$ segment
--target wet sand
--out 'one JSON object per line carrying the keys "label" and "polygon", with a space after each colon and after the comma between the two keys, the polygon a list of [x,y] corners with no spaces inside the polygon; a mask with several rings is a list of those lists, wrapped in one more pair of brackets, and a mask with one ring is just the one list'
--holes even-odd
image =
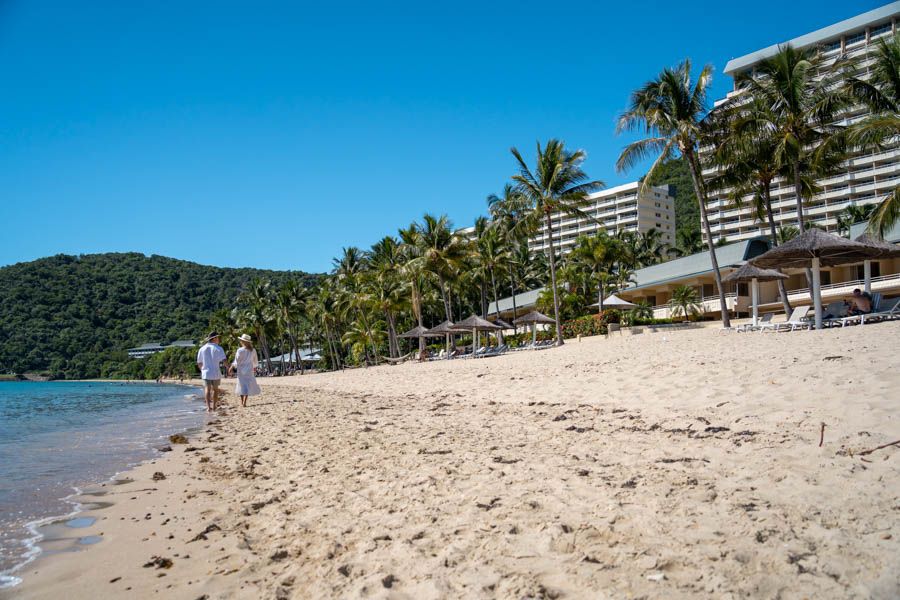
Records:
{"label": "wet sand", "polygon": [[[900,446],[865,451],[900,439],[900,322],[811,333],[739,334],[710,329],[586,339],[555,349],[476,360],[457,360],[262,380],[264,395],[242,410],[231,393],[221,415],[199,436],[127,474],[130,481],[91,490],[103,505],[80,515],[97,521],[67,534],[66,550],[37,560],[21,573],[25,583],[0,598],[348,598],[620,598],[624,597],[893,598],[900,596]],[[90,545],[71,542],[90,535]]]}

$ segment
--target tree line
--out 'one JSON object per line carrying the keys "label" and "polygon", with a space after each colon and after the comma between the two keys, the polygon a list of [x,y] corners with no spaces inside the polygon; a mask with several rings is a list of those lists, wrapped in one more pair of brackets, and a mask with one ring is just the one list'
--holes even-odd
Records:
{"label": "tree line", "polygon": [[[599,233],[580,237],[571,253],[560,256],[554,218],[560,214],[593,220],[585,211],[589,194],[603,188],[603,182],[591,179],[583,169],[585,153],[554,139],[537,145],[533,164],[513,147],[512,175],[500,194],[488,196],[488,216],[479,218],[471,235],[455,231],[447,216],[426,215],[366,250],[348,247],[334,261],[333,271],[312,290],[256,281],[234,310],[217,313],[217,322],[224,331],[253,330],[267,359],[273,349],[295,351],[303,344],[321,346],[327,366],[336,369],[348,364],[376,364],[385,356],[396,359],[403,352],[398,334],[411,325],[429,326],[475,314],[488,316],[488,304],[541,285],[547,289],[541,303],[552,310],[557,344],[563,344],[561,315],[571,303],[582,308],[594,300],[602,307],[604,295],[627,286],[638,268],[701,250],[704,244],[710,255],[725,327],[730,325],[715,247],[727,241],[712,235],[707,207],[712,194],[725,195],[734,207],[750,205],[756,218],[768,228],[772,244],[780,244],[812,225],[805,215],[805,206],[819,191],[816,181],[845,170],[847,158],[855,151],[891,148],[900,133],[900,40],[888,37],[874,46],[874,65],[867,68],[845,56],[827,60],[817,49],[799,50],[786,45],[746,74],[736,76],[736,93],[712,110],[709,105],[710,65],[695,72],[688,60],[665,70],[632,93],[616,129],[645,134],[625,147],[615,166],[623,173],[651,159],[643,186],[658,183],[666,170],[690,182],[704,236],[689,226],[678,230],[676,247],[666,247],[658,231]],[[873,232],[884,233],[900,216],[897,188],[873,207],[848,206],[839,217],[839,230],[849,231],[849,225],[868,218]],[[796,227],[776,227],[770,192],[776,184],[792,185],[796,199]],[[543,226],[549,242],[547,253],[529,252],[528,241]],[[864,105],[868,116],[848,124],[841,121],[848,112]],[[683,289],[677,303],[686,316],[693,301]]]}

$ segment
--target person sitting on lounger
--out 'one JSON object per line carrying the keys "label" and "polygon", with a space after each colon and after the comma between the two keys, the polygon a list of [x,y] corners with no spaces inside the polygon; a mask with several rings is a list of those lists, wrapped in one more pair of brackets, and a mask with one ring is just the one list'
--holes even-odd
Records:
{"label": "person sitting on lounger", "polygon": [[872,313],[872,299],[870,295],[857,288],[853,290],[853,294],[848,303],[849,304],[848,315],[860,315]]}

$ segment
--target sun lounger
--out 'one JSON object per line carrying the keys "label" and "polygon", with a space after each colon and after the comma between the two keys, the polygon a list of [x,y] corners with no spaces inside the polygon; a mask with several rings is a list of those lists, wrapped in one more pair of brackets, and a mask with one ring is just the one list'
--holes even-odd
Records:
{"label": "sun lounger", "polygon": [[790,316],[786,321],[778,322],[773,322],[763,325],[758,328],[759,332],[766,331],[779,331],[783,330],[788,331],[793,331],[798,328],[811,328],[811,323],[803,320],[809,312],[810,306],[801,306],[794,308]]}
{"label": "sun lounger", "polygon": [[745,332],[754,331],[765,325],[770,324],[775,313],[764,313],[760,318],[756,326],[751,323],[748,323],[737,327],[736,332]]}
{"label": "sun lounger", "polygon": [[879,305],[877,310],[865,315],[860,315],[862,324],[868,321],[892,320],[900,317],[900,298],[896,298],[888,301],[883,302]]}

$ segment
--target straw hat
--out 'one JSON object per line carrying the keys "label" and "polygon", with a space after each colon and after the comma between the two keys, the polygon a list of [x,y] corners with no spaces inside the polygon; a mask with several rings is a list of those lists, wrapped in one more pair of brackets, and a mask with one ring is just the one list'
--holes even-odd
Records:
{"label": "straw hat", "polygon": [[212,330],[205,340],[205,342],[208,342],[215,338],[219,337],[219,336],[218,332]]}
{"label": "straw hat", "polygon": [[241,341],[251,343],[253,339],[249,335],[245,333],[238,337],[238,340]]}

